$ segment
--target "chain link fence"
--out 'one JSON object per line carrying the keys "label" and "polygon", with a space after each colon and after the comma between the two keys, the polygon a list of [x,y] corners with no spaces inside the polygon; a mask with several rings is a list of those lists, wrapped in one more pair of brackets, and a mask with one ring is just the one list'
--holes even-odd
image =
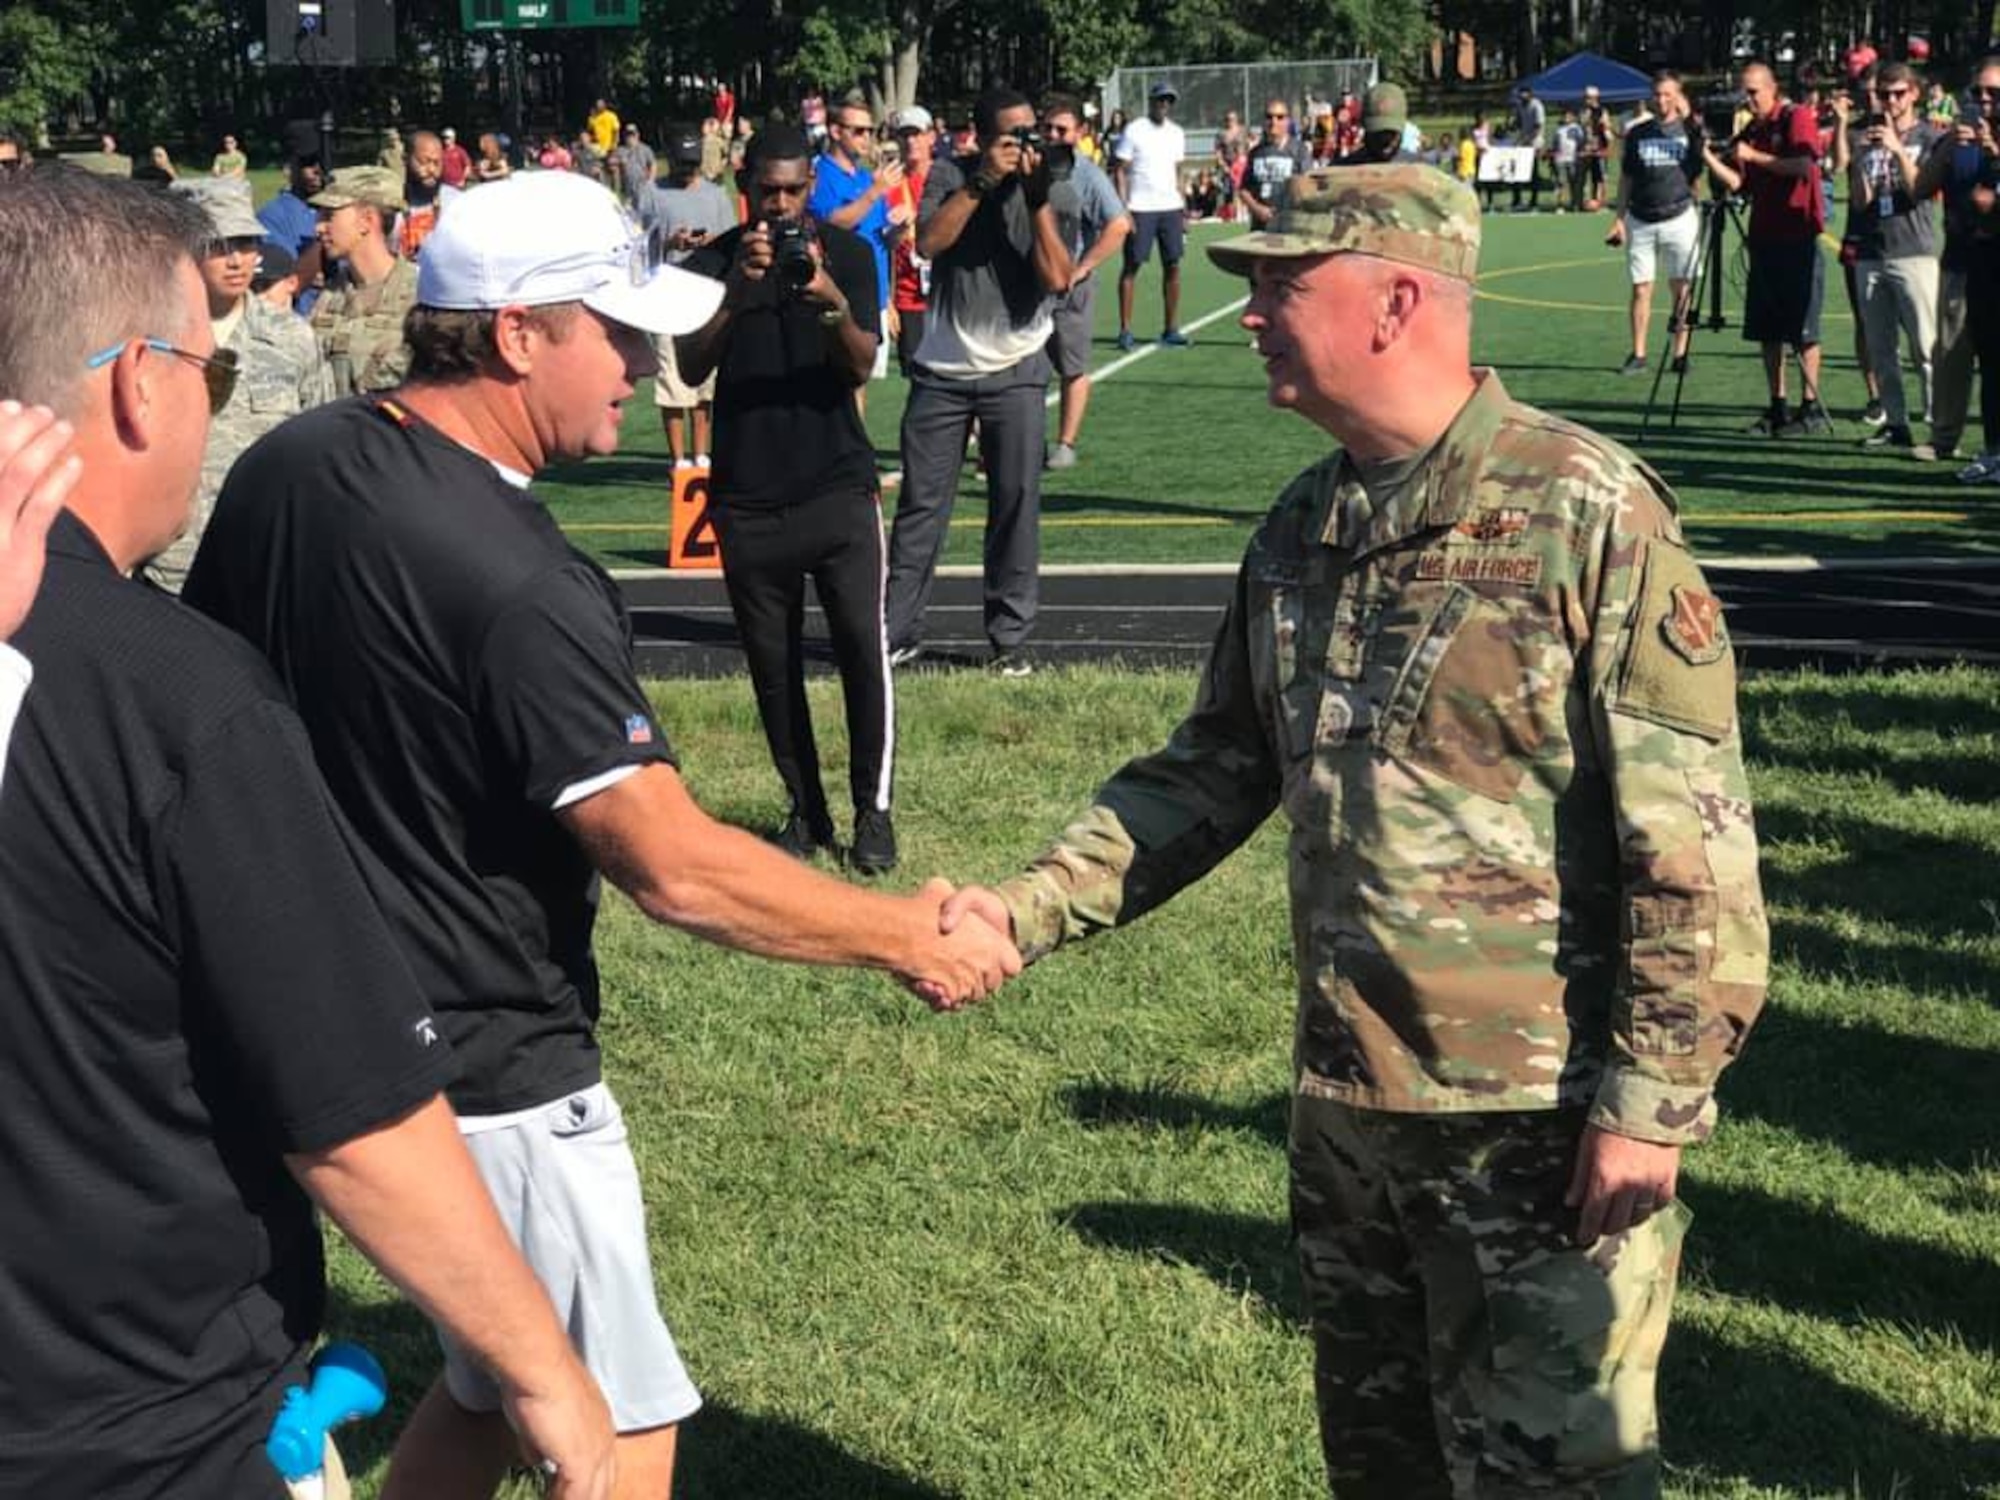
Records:
{"label": "chain link fence", "polygon": [[[1338,101],[1345,92],[1359,96],[1379,78],[1378,62],[1373,58],[1128,68],[1117,69],[1101,89],[1105,116],[1121,108],[1131,120],[1145,116],[1149,89],[1157,82],[1169,82],[1179,93],[1174,117],[1186,131],[1190,151],[1205,157],[1212,134],[1221,127],[1225,111],[1234,110],[1254,135],[1261,128],[1264,103],[1273,98],[1286,99],[1295,112],[1302,112],[1306,99]],[[1302,120],[1302,128],[1310,129],[1310,120]]]}

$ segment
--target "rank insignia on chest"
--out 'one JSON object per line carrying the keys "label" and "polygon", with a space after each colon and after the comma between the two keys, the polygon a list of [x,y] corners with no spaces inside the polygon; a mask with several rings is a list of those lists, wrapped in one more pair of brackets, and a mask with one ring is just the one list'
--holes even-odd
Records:
{"label": "rank insignia on chest", "polygon": [[1455,535],[1488,545],[1513,545],[1526,533],[1530,516],[1529,509],[1510,507],[1480,511],[1458,522],[1452,529]]}
{"label": "rank insignia on chest", "polygon": [[1723,623],[1720,602],[1715,595],[1685,584],[1674,586],[1670,594],[1671,608],[1662,621],[1662,631],[1668,645],[1693,666],[1707,665],[1720,659],[1728,648],[1728,637]]}

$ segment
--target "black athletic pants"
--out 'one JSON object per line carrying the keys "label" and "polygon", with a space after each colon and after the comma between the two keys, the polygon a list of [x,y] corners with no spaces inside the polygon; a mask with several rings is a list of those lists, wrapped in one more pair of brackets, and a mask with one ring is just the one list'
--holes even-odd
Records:
{"label": "black athletic pants", "polygon": [[852,799],[855,809],[889,809],[893,769],[894,707],[884,627],[884,538],[879,504],[874,493],[852,491],[821,495],[782,507],[741,509],[718,503],[713,509],[725,566],[725,580],[772,758],[793,806],[819,828],[830,822],[805,689],[803,630],[806,580],[811,578],[826,620],[843,690],[850,745]]}
{"label": "black athletic pants", "polygon": [[1984,452],[2000,452],[2000,241],[1977,240],[1969,245],[1966,285],[1967,322],[1979,369],[1979,394]]}

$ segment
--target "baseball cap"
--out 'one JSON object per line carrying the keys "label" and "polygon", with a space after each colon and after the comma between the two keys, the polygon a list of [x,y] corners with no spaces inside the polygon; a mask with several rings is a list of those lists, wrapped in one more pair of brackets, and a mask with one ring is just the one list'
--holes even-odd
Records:
{"label": "baseball cap", "polygon": [[308,200],[309,206],[319,209],[334,210],[354,204],[363,204],[396,211],[406,207],[404,175],[391,169],[373,165],[358,165],[339,168],[329,182]]}
{"label": "baseball cap", "polygon": [[1925,37],[1913,36],[1908,39],[1906,53],[1909,60],[1919,62],[1928,61],[1931,54],[1931,45]]}
{"label": "baseball cap", "polygon": [[703,139],[697,131],[683,131],[675,134],[669,141],[669,161],[681,164],[697,164],[701,161],[703,152]]}
{"label": "baseball cap", "polygon": [[454,127],[446,126],[441,130],[440,135],[441,139],[448,141],[456,140],[456,132]]}
{"label": "baseball cap", "polygon": [[1369,88],[1364,96],[1363,107],[1363,129],[1367,132],[1401,130],[1408,122],[1407,100],[1404,89],[1399,85],[1388,82],[1380,82]]}
{"label": "baseball cap", "polygon": [[259,264],[251,282],[253,290],[263,290],[280,280],[295,273],[297,269],[296,257],[289,249],[266,240],[260,246]]}
{"label": "baseball cap", "polygon": [[1257,260],[1308,257],[1351,252],[1366,253],[1420,267],[1470,282],[1475,279],[1481,232],[1477,200],[1472,187],[1426,164],[1396,163],[1318,169],[1294,176],[1287,185],[1287,197],[1267,230],[1212,245],[1207,252],[1220,270],[1246,277]]}
{"label": "baseball cap", "polygon": [[208,216],[215,239],[222,240],[245,238],[263,239],[267,231],[253,212],[250,183],[240,179],[190,179],[176,181],[174,190],[195,201]]}
{"label": "baseball cap", "polygon": [[1178,100],[1178,90],[1170,83],[1162,81],[1152,85],[1148,91],[1148,97],[1149,101],[1164,99],[1171,100]]}
{"label": "baseball cap", "polygon": [[892,112],[888,122],[892,132],[914,131],[919,132],[928,132],[934,128],[933,116],[922,106],[911,105]]}
{"label": "baseball cap", "polygon": [[608,319],[658,336],[691,333],[712,317],[724,294],[721,281],[651,262],[648,236],[606,188],[570,172],[537,172],[487,184],[457,200],[425,241],[418,274],[417,303],[434,309],[492,310],[509,305],[539,306],[577,301]]}

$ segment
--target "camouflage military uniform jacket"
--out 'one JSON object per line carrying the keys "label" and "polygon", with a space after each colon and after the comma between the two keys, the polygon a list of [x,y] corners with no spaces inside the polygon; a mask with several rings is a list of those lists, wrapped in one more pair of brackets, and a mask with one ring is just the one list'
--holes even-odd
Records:
{"label": "camouflage military uniform jacket", "polygon": [[291,416],[333,398],[329,372],[306,320],[274,308],[255,295],[245,298],[244,313],[225,344],[239,355],[239,374],[229,402],[211,421],[196,498],[188,529],[160,556],[146,566],[147,575],[166,589],[179,593],[223,482],[235,461],[255,440]]}
{"label": "camouflage military uniform jacket", "polygon": [[1140,915],[1210,869],[1280,805],[1287,816],[1298,1006],[1295,1059],[1298,1091],[1383,1111],[1444,1112],[1590,1106],[1592,1122],[1636,1138],[1676,1144],[1707,1135],[1714,1077],[1736,1054],[1763,1004],[1769,942],[1735,713],[1735,665],[1718,605],[1682,544],[1670,493],[1640,461],[1595,434],[1510,400],[1490,371],[1474,395],[1386,509],[1374,513],[1351,464],[1335,453],[1287,488],[1251,543],[1195,704],[1163,750],[1125,766],[1053,848],[1003,890],[1024,956]]}
{"label": "camouflage military uniform jacket", "polygon": [[333,377],[336,395],[343,397],[386,390],[401,384],[407,372],[408,354],[403,335],[404,318],[416,300],[417,268],[414,262],[398,258],[388,276],[379,284],[324,291],[312,310],[311,325]]}

